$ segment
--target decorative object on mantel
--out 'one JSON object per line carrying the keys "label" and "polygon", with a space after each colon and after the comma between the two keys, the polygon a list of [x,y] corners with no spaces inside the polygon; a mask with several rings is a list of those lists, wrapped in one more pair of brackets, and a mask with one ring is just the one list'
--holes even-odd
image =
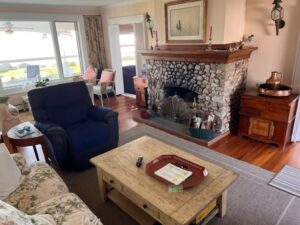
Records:
{"label": "decorative object on mantel", "polygon": [[252,34],[248,36],[246,41],[248,41],[246,42],[250,45],[251,42],[254,41],[255,37],[254,34]]}
{"label": "decorative object on mantel", "polygon": [[244,36],[240,46],[240,49],[249,47],[253,47],[251,45],[251,43],[254,39],[255,38],[254,34],[252,34],[248,36]]}
{"label": "decorative object on mantel", "polygon": [[155,49],[158,50],[160,49],[158,45],[158,36],[157,31],[154,31],[155,35]]}
{"label": "decorative object on mantel", "polygon": [[292,90],[291,87],[284,85],[281,84],[282,77],[282,73],[275,71],[273,71],[270,78],[266,80],[266,83],[264,84],[259,85],[258,89],[258,93],[262,95],[277,97],[283,97],[291,95]]}
{"label": "decorative object on mantel", "polygon": [[[155,34],[155,50],[159,50],[158,41],[158,37],[157,30],[152,29],[154,28],[154,27],[153,23],[151,19],[151,17],[148,13],[147,11],[145,16],[146,20],[146,26],[149,30],[152,38],[153,38]],[[150,50],[153,50],[154,49],[152,45],[151,44]]]}
{"label": "decorative object on mantel", "polygon": [[212,25],[210,28],[210,32],[208,46],[207,50],[212,50]]}
{"label": "decorative object on mantel", "polygon": [[154,26],[152,21],[151,18],[151,17],[148,13],[147,11],[145,15],[146,22],[146,26],[150,32],[152,39],[153,37],[153,30]]}
{"label": "decorative object on mantel", "polygon": [[276,34],[278,37],[279,33],[279,29],[282,29],[285,25],[285,21],[283,20],[284,14],[284,10],[280,5],[281,2],[282,4],[282,0],[274,0],[273,4],[275,5],[273,9],[272,8],[271,17],[274,22],[275,22],[276,30]]}
{"label": "decorative object on mantel", "polygon": [[170,2],[165,4],[166,40],[167,43],[176,42],[197,42],[204,43],[206,38],[206,10],[207,0],[179,0],[181,1]]}

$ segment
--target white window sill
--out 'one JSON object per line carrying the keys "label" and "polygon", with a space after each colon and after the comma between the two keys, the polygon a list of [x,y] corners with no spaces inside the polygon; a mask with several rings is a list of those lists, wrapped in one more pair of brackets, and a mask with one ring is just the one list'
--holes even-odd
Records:
{"label": "white window sill", "polygon": [[[34,83],[30,88],[26,88],[26,86],[25,84],[21,86],[12,87],[8,88],[3,88],[5,89],[0,90],[0,96],[6,96],[20,94],[24,93],[24,95],[30,90],[35,88],[34,85]],[[70,78],[59,79],[50,81],[48,85],[47,86],[59,84],[64,83],[71,82],[73,81],[73,77],[68,77]]]}

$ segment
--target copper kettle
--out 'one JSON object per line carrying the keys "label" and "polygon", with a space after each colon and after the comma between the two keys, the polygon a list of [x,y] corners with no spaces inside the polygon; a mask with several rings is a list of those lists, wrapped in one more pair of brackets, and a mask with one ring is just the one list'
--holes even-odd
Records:
{"label": "copper kettle", "polygon": [[270,78],[266,80],[267,87],[270,89],[275,90],[279,89],[281,82],[282,77],[282,73],[275,71],[273,71]]}

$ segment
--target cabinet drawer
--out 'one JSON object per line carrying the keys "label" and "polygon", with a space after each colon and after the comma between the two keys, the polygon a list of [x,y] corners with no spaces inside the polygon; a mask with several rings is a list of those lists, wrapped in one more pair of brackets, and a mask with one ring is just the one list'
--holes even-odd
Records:
{"label": "cabinet drawer", "polygon": [[158,209],[154,206],[148,202],[144,200],[138,196],[133,192],[125,187],[123,187],[123,189],[122,194],[127,197],[130,201],[134,202],[135,204],[146,212],[153,217],[159,220],[160,218],[160,214]]}
{"label": "cabinet drawer", "polygon": [[153,217],[159,219],[159,210],[151,204],[148,202],[142,199],[133,192],[125,187],[117,180],[108,174],[104,172],[103,175],[103,180],[107,183],[112,187],[121,193],[131,201],[137,205],[137,206],[145,211]]}
{"label": "cabinet drawer", "polygon": [[269,119],[269,120],[285,122],[289,120],[290,115],[289,117],[290,106],[287,104],[278,104],[270,102],[263,100],[246,99],[242,99],[241,104],[240,113],[244,115],[253,116],[260,116],[265,119]]}
{"label": "cabinet drawer", "polygon": [[249,119],[250,124],[249,128],[248,133],[250,136],[255,136],[260,137],[266,139],[272,139],[274,134],[274,127],[275,129],[274,123],[273,121],[265,120],[258,118],[251,118]]}
{"label": "cabinet drawer", "polygon": [[115,179],[111,176],[108,174],[104,172],[103,175],[103,180],[115,189],[119,191],[120,192],[122,192],[123,186],[122,188],[122,184],[119,181]]}

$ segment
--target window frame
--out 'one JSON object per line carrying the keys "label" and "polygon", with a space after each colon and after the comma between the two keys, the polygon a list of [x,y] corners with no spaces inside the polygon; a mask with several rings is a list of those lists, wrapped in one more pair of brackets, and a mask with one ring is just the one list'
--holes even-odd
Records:
{"label": "window frame", "polygon": [[[51,14],[29,13],[0,13],[0,21],[26,21],[49,22],[51,32],[52,36],[55,55],[56,59],[58,74],[59,79],[52,82],[64,82],[71,79],[68,77],[64,77],[62,65],[58,40],[55,22],[71,22],[75,23],[75,28],[77,32],[78,47],[80,62],[82,70],[87,67],[88,63],[88,58],[86,38],[85,31],[83,16],[79,15],[69,14],[71,15]],[[24,87],[20,86],[16,86],[11,88],[3,88],[0,83],[0,95],[5,95],[21,93],[28,91]]]}
{"label": "window frame", "polygon": [[[134,50],[135,55],[134,53],[135,67],[137,63],[136,53],[137,49],[136,51],[136,39],[134,42],[134,44],[123,44],[122,46],[121,42],[119,42],[120,48],[121,57],[121,61],[122,67],[124,66],[123,63],[123,59],[122,52],[121,48],[124,47],[134,47],[135,52]],[[131,33],[129,34],[132,34],[134,37],[135,39],[135,34],[134,31]],[[125,34],[121,34],[120,32],[120,36],[123,35],[127,35]]]}

